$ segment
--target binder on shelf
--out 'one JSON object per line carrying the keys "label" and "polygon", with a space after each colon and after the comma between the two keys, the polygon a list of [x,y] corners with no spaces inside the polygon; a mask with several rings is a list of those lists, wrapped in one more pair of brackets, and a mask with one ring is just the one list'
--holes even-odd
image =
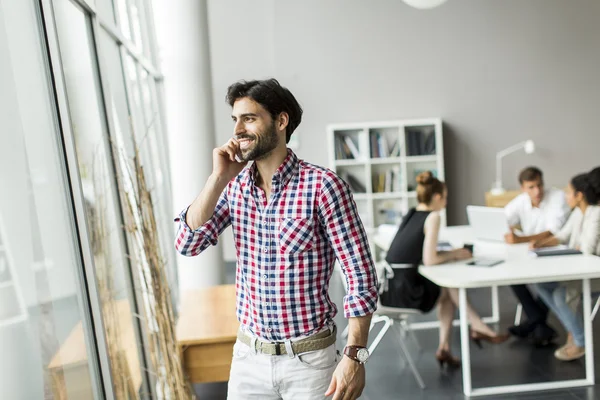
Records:
{"label": "binder on shelf", "polygon": [[349,136],[345,136],[344,138],[345,144],[349,150],[353,158],[357,160],[361,158],[360,153],[352,138]]}
{"label": "binder on shelf", "polygon": [[395,193],[399,192],[401,191],[400,176],[400,166],[396,166],[392,168],[392,187],[391,191]]}
{"label": "binder on shelf", "polygon": [[407,148],[407,155],[409,156],[436,155],[436,142],[435,131],[433,127],[412,127],[405,130],[406,134]]}
{"label": "binder on shelf", "polygon": [[392,145],[392,149],[390,152],[389,157],[399,157],[400,155],[400,142],[397,137],[396,139]]}
{"label": "binder on shelf", "polygon": [[378,158],[380,157],[378,143],[376,134],[372,134],[371,133],[370,138],[371,158]]}
{"label": "binder on shelf", "polygon": [[[354,159],[358,159],[360,155],[357,148],[352,140],[349,136],[345,135],[343,140],[341,136],[336,136],[334,145],[335,147],[336,159],[341,160]],[[354,146],[354,152],[350,145]]]}
{"label": "binder on shelf", "polygon": [[346,171],[340,173],[340,177],[346,182],[347,182],[353,192],[358,193],[366,193],[366,188],[364,184],[353,175],[349,173]]}
{"label": "binder on shelf", "polygon": [[378,133],[376,133],[379,152],[380,157],[388,157],[389,155],[389,151],[386,137],[385,136]]}
{"label": "binder on shelf", "polygon": [[407,148],[408,153],[406,154],[409,156],[413,156],[418,155],[419,151],[419,145],[417,141],[418,139],[418,133],[414,131],[410,130],[406,132]]}
{"label": "binder on shelf", "polygon": [[393,170],[392,172],[392,169],[388,169],[386,172],[385,177],[385,192],[392,192]]}
{"label": "binder on shelf", "polygon": [[376,192],[380,193],[384,191],[385,185],[385,175],[381,173],[378,176],[378,183]]}
{"label": "binder on shelf", "polygon": [[436,143],[435,132],[432,131],[427,133],[427,137],[424,143],[424,147],[423,152],[424,155],[435,155],[436,153]]}

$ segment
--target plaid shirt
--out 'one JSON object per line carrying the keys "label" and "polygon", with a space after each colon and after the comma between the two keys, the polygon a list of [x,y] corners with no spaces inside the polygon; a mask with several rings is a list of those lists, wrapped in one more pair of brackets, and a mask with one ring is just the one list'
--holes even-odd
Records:
{"label": "plaid shirt", "polygon": [[186,223],[186,208],[177,219],[179,227],[175,242],[177,251],[186,256],[198,255],[210,245],[216,245],[219,235],[232,224],[237,256],[236,287],[238,319],[243,327],[263,340],[280,341],[314,334],[332,321],[338,310],[327,294],[336,258],[342,265],[348,285],[348,292],[344,299],[344,313],[346,318],[373,314],[377,304],[377,279],[365,232],[348,185],[330,170],[301,161],[288,149],[288,156],[272,177],[271,199],[267,199],[264,191],[255,182],[257,168],[254,164],[246,168],[230,182],[221,195],[211,219],[194,231]]}

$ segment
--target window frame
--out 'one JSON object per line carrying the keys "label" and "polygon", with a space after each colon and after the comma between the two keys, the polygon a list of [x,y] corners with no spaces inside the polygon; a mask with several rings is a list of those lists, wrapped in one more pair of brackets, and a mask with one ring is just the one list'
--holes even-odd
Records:
{"label": "window frame", "polygon": [[[80,178],[74,136],[70,122],[70,113],[65,80],[54,13],[53,0],[37,0],[39,27],[46,47],[45,62],[50,83],[54,91],[54,110],[57,134],[63,145],[64,170],[67,176],[72,204],[72,224],[77,235],[82,266],[78,275],[79,282],[87,295],[82,312],[85,335],[92,338],[92,349],[88,349],[91,364],[95,362],[99,369],[92,377],[93,388],[99,398],[115,399],[115,395],[102,314],[102,305],[94,270],[94,259],[88,229],[88,224],[82,186]],[[68,0],[82,9],[90,23],[91,48],[93,52],[97,82],[100,99],[99,103],[109,139],[115,137],[115,123],[111,111],[108,70],[103,61],[103,50],[98,39],[101,30],[116,43],[120,51],[125,90],[130,91],[129,83],[126,77],[124,53],[132,58],[138,71],[143,68],[154,82],[153,86],[160,123],[158,140],[163,144],[167,142],[165,137],[164,104],[161,87],[164,78],[157,65],[157,49],[153,15],[150,2],[136,1],[140,17],[142,38],[142,46],[126,38],[118,26],[119,16],[115,1],[111,0],[114,16],[100,15],[96,5],[84,0]],[[144,347],[139,353],[142,382],[141,393],[155,394],[153,379],[150,372],[147,341],[142,324],[137,317],[134,326],[137,342]],[[143,315],[141,299],[135,292],[135,283],[130,260],[125,260],[126,283],[129,287],[133,315]],[[165,147],[166,154],[162,154],[159,161],[164,171],[169,169],[168,151]],[[109,167],[114,174],[116,160],[113,151],[109,148]],[[117,201],[120,223],[124,221],[122,204]],[[172,187],[169,173],[162,177],[166,180],[165,188]],[[127,240],[123,231],[123,248],[128,249]],[[128,111],[134,106],[127,95]],[[134,32],[128,15],[129,27],[134,36]],[[130,2],[136,0],[126,0],[128,9]],[[112,176],[115,186],[117,176]],[[146,46],[149,50],[149,55],[145,54]],[[175,257],[166,257],[170,261]]]}

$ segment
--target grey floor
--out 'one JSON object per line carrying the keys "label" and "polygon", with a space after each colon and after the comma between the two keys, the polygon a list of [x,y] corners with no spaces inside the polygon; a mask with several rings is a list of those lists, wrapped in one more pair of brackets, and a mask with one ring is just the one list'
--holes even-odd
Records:
{"label": "grey floor", "polygon": [[[462,392],[462,376],[460,370],[453,372],[440,371],[434,358],[438,337],[437,329],[417,331],[417,337],[422,349],[420,352],[409,338],[407,344],[427,387],[422,391],[415,381],[409,369],[402,360],[397,344],[397,338],[389,332],[380,344],[367,365],[367,383],[363,398],[370,400],[395,399],[466,399]],[[585,377],[584,360],[567,363],[560,362],[553,358],[554,347],[536,348],[526,342],[512,339],[503,345],[485,345],[481,350],[471,345],[472,375],[473,387],[491,386],[570,379],[581,379]],[[566,399],[584,399],[588,400],[600,398],[600,385],[588,388],[524,393],[520,394],[482,397],[485,399],[547,399],[551,400]],[[514,318],[516,302],[508,288],[500,288],[500,301],[501,323],[496,329],[505,329]],[[206,400],[226,399],[227,383],[195,385],[195,390],[199,399]],[[470,300],[484,316],[490,312],[490,290],[482,289],[469,291]],[[341,284],[335,275],[332,281],[330,295],[339,305],[344,294]],[[452,347],[455,354],[460,355],[458,328],[455,328]],[[561,335],[557,343],[563,343],[566,335],[556,320],[552,319],[551,324],[558,329]],[[600,351],[598,318],[594,324],[595,336],[595,348]],[[233,284],[234,266],[231,262],[227,267],[227,281]],[[336,320],[341,330],[345,325],[345,320],[338,315]],[[435,315],[431,314],[420,318],[425,321],[435,319]],[[600,371],[600,363],[596,361],[596,371]],[[370,337],[374,337],[377,331],[374,330]],[[339,348],[343,342],[339,340]]]}

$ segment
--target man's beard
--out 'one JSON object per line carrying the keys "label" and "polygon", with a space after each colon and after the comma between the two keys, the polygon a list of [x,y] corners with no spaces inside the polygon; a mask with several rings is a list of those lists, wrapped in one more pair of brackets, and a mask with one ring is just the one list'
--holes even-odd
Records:
{"label": "man's beard", "polygon": [[239,139],[247,138],[253,140],[254,142],[252,147],[244,152],[243,150],[241,156],[242,161],[252,161],[261,160],[267,157],[279,144],[279,138],[276,132],[274,122],[266,131],[259,135],[247,134],[241,134],[236,137]]}

